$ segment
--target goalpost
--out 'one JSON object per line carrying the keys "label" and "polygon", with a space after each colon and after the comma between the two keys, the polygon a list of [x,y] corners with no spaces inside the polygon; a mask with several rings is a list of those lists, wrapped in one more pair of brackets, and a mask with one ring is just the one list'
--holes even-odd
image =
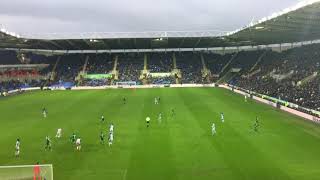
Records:
{"label": "goalpost", "polygon": [[3,180],[34,180],[35,176],[37,180],[53,180],[53,168],[52,164],[41,164],[37,165],[22,165],[4,166],[0,166],[0,179]]}

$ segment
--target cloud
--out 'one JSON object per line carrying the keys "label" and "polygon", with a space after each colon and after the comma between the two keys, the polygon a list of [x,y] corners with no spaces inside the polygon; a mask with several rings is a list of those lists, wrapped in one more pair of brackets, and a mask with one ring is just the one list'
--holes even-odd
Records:
{"label": "cloud", "polygon": [[298,0],[226,0],[222,1],[218,0],[160,0],[156,1],[150,0],[71,0],[5,0],[1,2],[0,11],[0,24],[4,25],[8,30],[20,33],[59,33],[82,32],[125,32],[148,31],[185,31],[208,30],[220,30],[229,31],[234,30],[248,24],[253,18],[258,19],[271,14],[276,11],[279,11],[298,2]]}

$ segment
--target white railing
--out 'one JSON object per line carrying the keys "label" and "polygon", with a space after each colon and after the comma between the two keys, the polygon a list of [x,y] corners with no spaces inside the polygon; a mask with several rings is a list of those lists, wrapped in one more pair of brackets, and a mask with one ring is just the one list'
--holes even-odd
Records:
{"label": "white railing", "polygon": [[22,52],[44,53],[53,54],[88,54],[111,53],[137,53],[160,52],[216,52],[216,53],[220,52],[224,52],[225,54],[242,51],[250,51],[266,49],[276,50],[280,51],[284,51],[293,48],[300,47],[304,45],[316,44],[320,44],[320,39],[316,39],[318,40],[307,41],[288,43],[276,44],[272,44],[252,46],[241,46],[221,47],[217,47],[195,48],[172,48],[138,49],[118,49],[96,50],[61,50],[39,49],[29,49],[21,48],[23,49],[15,48],[0,48],[0,50],[10,50]]}
{"label": "white railing", "polygon": [[21,37],[28,39],[48,40],[77,39],[86,39],[94,41],[96,41],[100,39],[112,39],[135,38],[156,38],[160,40],[162,39],[160,38],[172,38],[195,37],[214,37],[226,35],[225,34],[230,31],[218,30],[208,30],[206,31],[157,31],[135,32],[93,32],[71,33],[40,33],[42,34],[36,33],[26,33],[21,35]]}

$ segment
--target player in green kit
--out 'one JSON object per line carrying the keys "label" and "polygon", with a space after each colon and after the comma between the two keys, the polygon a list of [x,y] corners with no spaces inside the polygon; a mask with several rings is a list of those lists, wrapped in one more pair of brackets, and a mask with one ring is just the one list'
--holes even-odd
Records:
{"label": "player in green kit", "polygon": [[47,109],[44,107],[42,110],[43,117],[46,118],[47,116]]}
{"label": "player in green kit", "polygon": [[18,157],[19,157],[20,153],[20,140],[21,139],[17,138],[15,146],[15,156]]}
{"label": "player in green kit", "polygon": [[259,130],[260,124],[257,116],[256,119],[253,125],[253,128],[254,132],[258,132]]}
{"label": "player in green kit", "polygon": [[224,113],[222,111],[220,114],[221,119],[220,117],[222,123],[224,123]]}
{"label": "player in green kit", "polygon": [[175,111],[173,107],[171,110],[171,116],[174,117],[175,115]]}
{"label": "player in green kit", "polygon": [[103,115],[101,117],[101,123],[104,123],[105,119]]}
{"label": "player in green kit", "polygon": [[100,135],[100,143],[103,144],[104,144],[105,140],[105,136],[103,132],[101,132]]}
{"label": "player in green kit", "polygon": [[51,141],[49,137],[50,136],[46,136],[45,150],[51,150]]}
{"label": "player in green kit", "polygon": [[77,134],[73,133],[70,138],[70,141],[74,144],[76,140],[76,135]]}

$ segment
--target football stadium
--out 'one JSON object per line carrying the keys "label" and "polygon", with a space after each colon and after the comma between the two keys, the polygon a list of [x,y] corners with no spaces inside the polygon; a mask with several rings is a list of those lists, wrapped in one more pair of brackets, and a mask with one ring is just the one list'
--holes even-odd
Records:
{"label": "football stadium", "polygon": [[0,34],[0,180],[84,180],[93,179],[120,180],[294,180],[320,180],[320,77],[318,71],[320,67],[320,0],[307,0],[265,17],[259,20],[255,20],[243,27],[226,32],[222,31],[170,31],[83,33],[38,33],[20,34],[12,32],[2,26]]}

